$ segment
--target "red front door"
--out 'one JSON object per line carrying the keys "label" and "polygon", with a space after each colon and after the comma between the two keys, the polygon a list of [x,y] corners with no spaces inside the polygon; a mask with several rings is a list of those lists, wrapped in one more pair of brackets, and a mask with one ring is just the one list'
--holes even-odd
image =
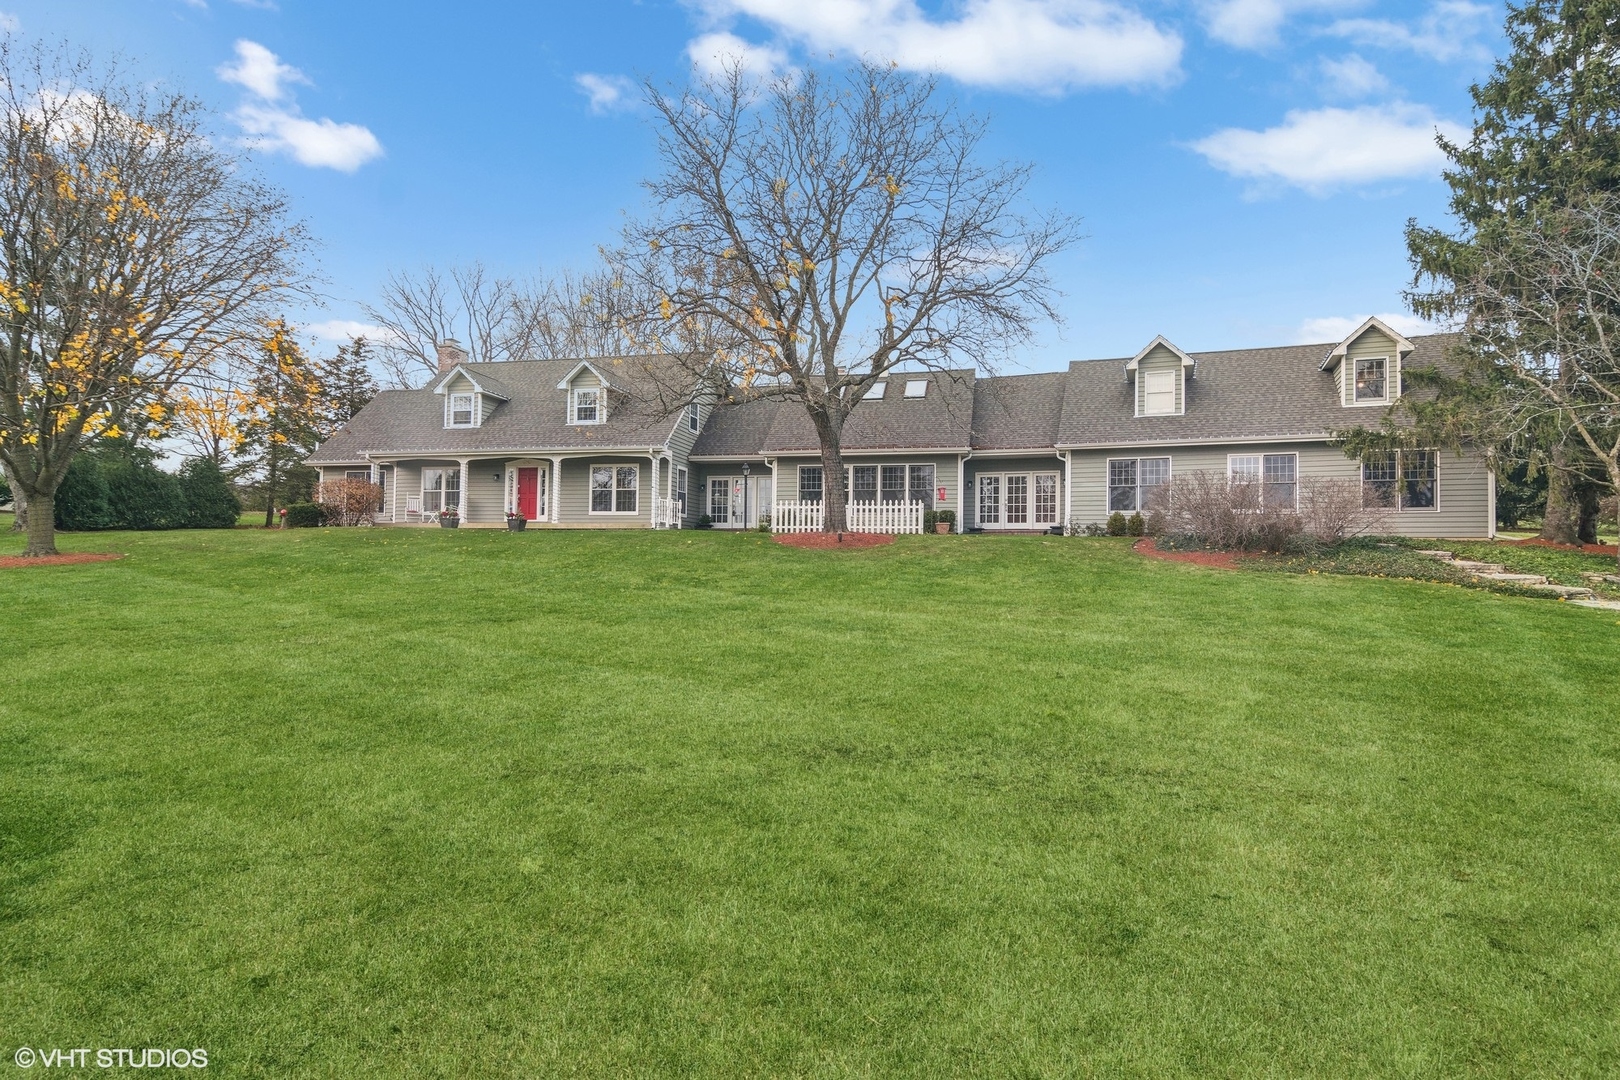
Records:
{"label": "red front door", "polygon": [[537,510],[538,468],[519,468],[517,480],[517,498],[518,510],[526,520],[534,520],[538,518]]}

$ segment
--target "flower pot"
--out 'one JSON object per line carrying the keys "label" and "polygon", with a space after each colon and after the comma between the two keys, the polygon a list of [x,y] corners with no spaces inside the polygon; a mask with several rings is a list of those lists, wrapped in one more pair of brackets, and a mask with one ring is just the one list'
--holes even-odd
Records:
{"label": "flower pot", "polygon": [[525,518],[507,518],[507,530],[514,532],[520,532],[525,530],[527,522]]}
{"label": "flower pot", "polygon": [[439,522],[441,528],[458,528],[460,523],[458,518],[446,518],[440,517]]}
{"label": "flower pot", "polygon": [[934,529],[936,534],[945,535],[950,533],[952,525],[948,522],[935,522]]}

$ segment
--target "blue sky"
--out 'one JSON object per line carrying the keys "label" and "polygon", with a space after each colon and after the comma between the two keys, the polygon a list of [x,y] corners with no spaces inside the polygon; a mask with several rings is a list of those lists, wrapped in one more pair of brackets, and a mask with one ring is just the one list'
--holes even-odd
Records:
{"label": "blue sky", "polygon": [[965,107],[991,118],[989,153],[1036,164],[1032,201],[1080,216],[1088,238],[1054,267],[1066,320],[1016,360],[1015,370],[1050,370],[1078,358],[1130,355],[1158,333],[1193,351],[1327,339],[1365,314],[1399,314],[1408,272],[1401,232],[1405,220],[1444,221],[1446,194],[1432,132],[1467,127],[1470,83],[1484,77],[1501,43],[1502,7],[1461,0],[1403,4],[1372,0],[956,0],[603,0],[522,4],[256,0],[0,0],[9,25],[24,39],[67,39],[103,55],[120,52],[143,77],[177,84],[215,105],[230,136],[257,141],[256,160],[313,229],[330,300],[325,310],[297,313],[313,333],[330,338],[364,321],[361,308],[390,269],[473,261],[513,276],[586,265],[643,201],[639,181],[654,169],[651,131],[632,84],[643,76],[675,84],[724,53],[776,71],[865,54],[940,73]]}

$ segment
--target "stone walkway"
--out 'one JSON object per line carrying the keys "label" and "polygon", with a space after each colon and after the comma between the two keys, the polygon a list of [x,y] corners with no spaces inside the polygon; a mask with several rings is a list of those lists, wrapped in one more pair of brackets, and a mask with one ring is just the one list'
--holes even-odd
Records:
{"label": "stone walkway", "polygon": [[[1507,572],[1504,565],[1459,559],[1451,551],[1419,549],[1419,553],[1446,563],[1477,578],[1517,585],[1526,589],[1529,594],[1564,600],[1581,606],[1620,611],[1620,601],[1599,598],[1591,588],[1556,584],[1543,575]],[[1583,573],[1583,577],[1598,583],[1620,584],[1620,575],[1610,575]]]}

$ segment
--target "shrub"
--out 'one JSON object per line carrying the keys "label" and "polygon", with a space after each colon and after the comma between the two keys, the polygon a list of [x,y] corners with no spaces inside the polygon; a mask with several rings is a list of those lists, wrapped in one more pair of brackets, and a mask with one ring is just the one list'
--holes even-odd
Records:
{"label": "shrub", "polygon": [[12,501],[12,491],[3,473],[0,473],[0,506],[9,505]]}
{"label": "shrub", "polygon": [[311,502],[294,503],[286,507],[284,523],[286,528],[317,527],[325,523],[324,510],[320,504]]}
{"label": "shrub", "polygon": [[925,533],[933,533],[937,524],[944,523],[952,527],[952,532],[956,523],[956,511],[948,509],[943,510],[924,510],[922,526]]}
{"label": "shrub", "polygon": [[1220,472],[1198,471],[1175,476],[1154,506],[1165,514],[1165,534],[1192,541],[1194,545],[1223,550],[1282,551],[1301,528],[1299,515],[1292,510],[1263,506],[1260,484],[1230,481]]}
{"label": "shrub", "polygon": [[355,478],[329,481],[322,483],[319,490],[319,504],[323,512],[323,523],[338,526],[353,526],[374,523],[383,495],[382,487],[367,480]]}
{"label": "shrub", "polygon": [[1138,537],[1145,535],[1145,521],[1141,513],[1137,512],[1132,514],[1127,520],[1126,525],[1127,536]]}
{"label": "shrub", "polygon": [[1167,521],[1165,513],[1162,509],[1155,508],[1149,510],[1144,520],[1144,535],[1152,537],[1158,537],[1165,534]]}
{"label": "shrub", "polygon": [[1318,544],[1332,547],[1354,537],[1381,530],[1387,516],[1381,509],[1365,507],[1361,482],[1349,479],[1311,478],[1300,482],[1299,515],[1302,531]]}
{"label": "shrub", "polygon": [[757,526],[757,531],[768,534],[771,530],[771,514],[762,514],[759,518]]}
{"label": "shrub", "polygon": [[209,458],[198,458],[187,461],[182,467],[178,479],[185,505],[185,525],[189,528],[234,528],[242,511],[241,501],[227,478],[216,462]]}
{"label": "shrub", "polygon": [[696,527],[703,529],[711,528],[713,524],[712,516],[704,514],[699,516],[696,522]]}
{"label": "shrub", "polygon": [[55,494],[54,515],[56,528],[66,531],[83,531],[110,528],[114,522],[108,502],[108,487],[100,461],[96,456],[82,453],[73,457],[66,475]]}
{"label": "shrub", "polygon": [[158,468],[143,456],[124,457],[109,456],[102,462],[108,490],[108,503],[115,528],[136,530],[163,530],[186,527],[187,508],[178,478]]}
{"label": "shrub", "polygon": [[1128,523],[1124,514],[1116,511],[1110,515],[1107,520],[1106,531],[1108,536],[1122,536],[1127,535]]}

